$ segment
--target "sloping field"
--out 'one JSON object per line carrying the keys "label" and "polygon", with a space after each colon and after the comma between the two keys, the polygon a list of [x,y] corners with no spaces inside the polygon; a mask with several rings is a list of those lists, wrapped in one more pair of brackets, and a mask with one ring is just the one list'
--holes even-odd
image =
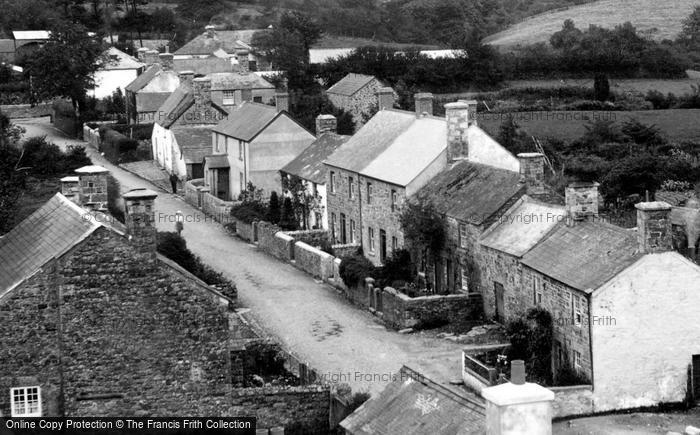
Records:
{"label": "sloping field", "polygon": [[[517,112],[513,114],[516,121],[524,131],[539,138],[553,137],[567,141],[575,140],[582,136],[589,121],[599,119],[615,121],[619,125],[634,117],[646,125],[656,125],[669,140],[678,142],[689,141],[700,143],[700,109],[672,109],[670,110],[624,111],[563,111],[541,112]],[[506,119],[507,114],[501,114],[479,113],[477,119],[478,124],[494,137],[498,134],[501,123]]]}
{"label": "sloping field", "polygon": [[699,0],[601,0],[592,3],[571,7],[565,10],[552,11],[534,16],[503,31],[485,38],[485,42],[494,45],[504,47],[512,47],[542,42],[547,42],[552,34],[560,30],[565,19],[572,19],[578,28],[583,29],[593,24],[605,27],[611,27],[629,21],[641,31],[649,31],[655,39],[674,38],[680,31],[684,19],[689,16],[695,6],[700,4]]}
{"label": "sloping field", "polygon": [[[621,93],[628,92],[640,92],[645,95],[649,90],[656,90],[665,94],[670,92],[678,96],[693,92],[692,85],[700,85],[700,78],[672,79],[616,79],[610,79],[610,89],[615,92]],[[563,79],[561,80],[520,80],[510,81],[506,83],[506,88],[556,88],[564,86],[578,86],[582,87],[593,88],[593,79]]]}

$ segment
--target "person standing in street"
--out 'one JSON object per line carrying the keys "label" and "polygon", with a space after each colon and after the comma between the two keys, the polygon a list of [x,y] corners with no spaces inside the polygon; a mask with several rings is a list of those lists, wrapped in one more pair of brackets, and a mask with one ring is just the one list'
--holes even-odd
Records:
{"label": "person standing in street", "polygon": [[172,173],[169,178],[171,184],[172,190],[173,193],[177,193],[177,187],[178,177],[173,173]]}

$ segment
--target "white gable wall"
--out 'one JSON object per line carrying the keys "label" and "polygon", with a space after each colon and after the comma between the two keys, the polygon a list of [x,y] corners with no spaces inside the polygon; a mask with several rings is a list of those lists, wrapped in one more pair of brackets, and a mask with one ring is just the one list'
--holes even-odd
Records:
{"label": "white gable wall", "polygon": [[472,126],[467,130],[469,147],[468,152],[468,159],[473,162],[488,165],[499,168],[516,172],[520,172],[520,165],[517,158],[480,128],[477,126]]}
{"label": "white gable wall", "polygon": [[125,87],[138,77],[137,69],[121,69],[117,70],[100,70],[96,71],[94,76],[95,88],[88,90],[88,95],[100,99],[110,96],[119,87],[122,91],[122,95],[125,95]]}
{"label": "white gable wall", "polygon": [[700,268],[675,252],[668,252],[645,256],[593,293],[591,300],[591,330],[594,388],[594,408],[596,412],[609,410],[651,406],[664,402],[679,402],[685,400],[688,378],[687,372],[693,354],[700,354]]}

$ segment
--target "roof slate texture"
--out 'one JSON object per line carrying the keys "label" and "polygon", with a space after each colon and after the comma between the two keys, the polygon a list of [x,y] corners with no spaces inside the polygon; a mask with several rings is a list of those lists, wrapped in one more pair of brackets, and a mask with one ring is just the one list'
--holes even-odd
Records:
{"label": "roof slate texture", "polygon": [[289,174],[298,176],[303,179],[311,181],[318,184],[325,184],[326,180],[323,162],[329,155],[350,139],[350,136],[340,135],[333,133],[325,133],[318,138],[307,147],[303,152],[281,169],[281,171]]}
{"label": "roof slate texture", "polygon": [[361,74],[349,73],[343,78],[328,89],[326,93],[348,96],[352,96],[375,79],[375,77]]}
{"label": "roof slate texture", "polygon": [[125,87],[126,90],[132,92],[137,92],[145,87],[161,70],[160,64],[153,64],[147,68],[143,73],[138,76],[130,83]]}
{"label": "roof slate texture", "polygon": [[205,163],[207,167],[211,169],[222,168],[226,168],[230,167],[228,159],[228,155],[224,154],[220,155],[211,155],[205,156],[206,163]]}
{"label": "roof slate texture", "polygon": [[590,293],[628,267],[643,255],[637,251],[637,235],[635,231],[626,229],[603,222],[580,221],[571,226],[560,224],[549,236],[522,257],[523,264],[573,288]]}
{"label": "roof slate texture", "polygon": [[228,118],[224,120],[215,126],[212,131],[216,132],[248,142],[256,136],[272,121],[278,116],[278,112],[275,107],[263,104],[252,102],[245,102],[230,111]]}
{"label": "roof slate texture", "polygon": [[111,47],[103,53],[111,59],[101,68],[104,70],[112,70],[137,69],[146,65],[124,52],[113,47]]}
{"label": "roof slate texture", "polygon": [[484,433],[485,416],[483,403],[456,393],[403,366],[398,377],[380,393],[370,399],[340,423],[347,433],[358,435],[401,434],[405,435],[444,434],[457,434],[462,435]]}
{"label": "roof slate texture", "polygon": [[390,109],[380,111],[343,145],[326,159],[326,164],[405,187],[431,164],[446,149],[446,124],[443,118],[428,116],[417,118],[414,112]]}
{"label": "roof slate texture", "polygon": [[430,200],[440,212],[450,217],[477,225],[482,224],[510,201],[514,196],[519,195],[524,191],[525,187],[520,181],[519,173],[467,161],[462,161],[439,174],[417,192],[417,198]]}
{"label": "roof slate texture", "polygon": [[534,200],[527,196],[524,196],[515,204],[485,233],[480,242],[481,244],[517,257],[521,257],[533,247],[542,239],[557,225],[565,220],[565,207],[543,203]]}
{"label": "roof slate texture", "polygon": [[209,75],[211,78],[211,90],[227,90],[244,89],[248,88],[253,89],[273,89],[276,87],[262,77],[254,73],[224,72],[214,73]]}
{"label": "roof slate texture", "polygon": [[194,103],[194,97],[191,91],[187,88],[183,86],[179,86],[175,91],[170,94],[162,105],[158,110],[158,114],[155,121],[162,126],[168,128],[173,125],[176,120]]}
{"label": "roof slate texture", "polygon": [[217,50],[221,49],[230,54],[234,54],[237,49],[249,49],[254,35],[258,32],[266,30],[264,29],[249,29],[247,30],[239,30],[233,31],[215,30],[212,37],[207,31],[196,37],[173,53],[176,55],[195,55],[212,54]]}
{"label": "roof slate texture", "polygon": [[178,126],[171,129],[174,135],[184,157],[185,163],[190,164],[195,163],[200,165],[203,161],[204,157],[211,153],[212,143],[211,126],[191,127],[182,127]]}
{"label": "roof slate texture", "polygon": [[93,219],[83,219],[87,212],[63,196],[59,192],[37,210],[7,233],[0,240],[0,296],[33,275],[45,264],[52,259],[61,255],[81,241],[101,225]]}

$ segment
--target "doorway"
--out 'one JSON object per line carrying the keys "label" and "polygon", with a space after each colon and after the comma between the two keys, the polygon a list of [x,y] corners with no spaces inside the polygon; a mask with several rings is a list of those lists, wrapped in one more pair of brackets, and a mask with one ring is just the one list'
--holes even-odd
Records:
{"label": "doorway", "polygon": [[382,264],[385,262],[387,255],[387,238],[385,230],[380,229],[380,260]]}
{"label": "doorway", "polygon": [[495,320],[500,323],[504,323],[505,318],[504,317],[504,289],[502,284],[498,282],[494,282],[495,300]]}

